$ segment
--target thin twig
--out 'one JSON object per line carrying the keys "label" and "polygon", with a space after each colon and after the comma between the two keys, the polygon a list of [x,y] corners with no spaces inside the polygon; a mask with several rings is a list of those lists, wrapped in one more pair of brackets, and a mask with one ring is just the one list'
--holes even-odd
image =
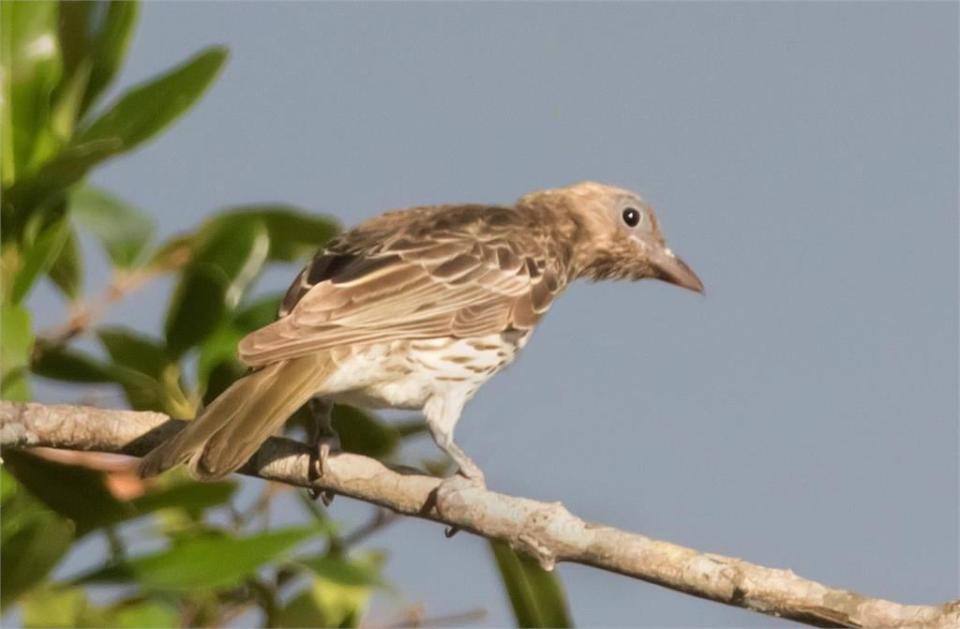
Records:
{"label": "thin twig", "polygon": [[[559,503],[545,503],[495,492],[463,482],[447,481],[414,473],[400,473],[371,458],[343,452],[330,457],[323,477],[313,481],[309,472],[313,453],[307,445],[275,436],[267,441],[239,473],[302,487],[317,487],[362,500],[407,515],[424,518],[507,543],[515,550],[532,556],[548,571],[560,560],[578,563],[629,576],[724,604],[821,626],[876,627],[960,627],[960,600],[937,606],[906,605],[829,587],[797,576],[789,570],[768,568],[730,557],[707,553],[577,518]],[[70,449],[106,451],[141,456],[182,428],[185,422],[171,419],[161,413],[109,410],[75,406],[0,402],[0,445],[19,448],[41,446]]]}
{"label": "thin twig", "polygon": [[396,521],[401,517],[398,513],[380,507],[376,507],[375,514],[369,521],[342,537],[336,540],[338,547],[345,549],[356,545],[363,541],[367,538]]}
{"label": "thin twig", "polygon": [[40,351],[53,348],[58,348],[68,343],[76,337],[82,335],[104,316],[109,307],[140,288],[152,279],[162,274],[164,270],[149,267],[118,273],[104,291],[95,299],[77,303],[71,306],[71,313],[66,322],[50,330],[40,333],[36,347]]}
{"label": "thin twig", "polygon": [[418,606],[407,611],[405,619],[385,625],[385,629],[401,629],[417,627],[458,627],[481,621],[486,617],[487,613],[485,609],[479,608],[459,613],[430,617],[426,617],[422,608]]}
{"label": "thin twig", "polygon": [[282,491],[290,488],[282,484],[272,483],[266,483],[255,501],[245,511],[237,513],[237,517],[235,523],[238,528],[242,528],[246,526],[258,516],[262,517],[262,525],[269,528],[270,514],[270,506],[273,498]]}

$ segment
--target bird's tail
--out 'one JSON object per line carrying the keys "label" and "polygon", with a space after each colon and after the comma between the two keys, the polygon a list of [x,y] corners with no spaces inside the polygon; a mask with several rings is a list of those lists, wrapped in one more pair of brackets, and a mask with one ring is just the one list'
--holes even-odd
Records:
{"label": "bird's tail", "polygon": [[259,447],[273,433],[301,406],[320,391],[324,382],[333,370],[333,363],[324,351],[282,361],[267,366],[236,381],[207,407],[204,412],[173,437],[150,452],[141,462],[139,472],[142,477],[154,476],[180,463],[187,463],[193,476],[208,480],[222,477],[240,468]]}

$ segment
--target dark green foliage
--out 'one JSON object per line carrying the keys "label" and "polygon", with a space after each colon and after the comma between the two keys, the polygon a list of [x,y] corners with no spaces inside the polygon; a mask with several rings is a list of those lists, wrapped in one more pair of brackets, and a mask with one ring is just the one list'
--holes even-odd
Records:
{"label": "dark green foliage", "polygon": [[133,500],[129,503],[133,508],[137,515],[147,515],[165,509],[183,510],[197,519],[204,510],[222,505],[230,500],[236,491],[237,487],[232,481],[220,481],[204,483],[185,482],[156,489]]}
{"label": "dark green foliage", "polygon": [[160,76],[149,80],[131,89],[102,115],[83,128],[74,138],[71,145],[75,147],[96,144],[113,147],[115,153],[130,150],[156,134],[190,108],[207,89],[226,59],[227,51],[220,47],[211,47],[199,53]]}
{"label": "dark green foliage", "polygon": [[399,433],[395,427],[378,420],[368,413],[352,407],[339,405],[334,409],[333,424],[340,437],[343,450],[382,459],[392,453],[399,443],[401,438]]}
{"label": "dark green foliage", "polygon": [[543,570],[535,560],[517,554],[502,542],[491,541],[490,546],[494,556],[519,627],[568,627],[572,626],[563,589],[556,574]]}
{"label": "dark green foliage", "polygon": [[168,349],[175,358],[197,344],[215,330],[228,311],[236,307],[246,288],[259,273],[266,259],[269,246],[269,236],[262,223],[250,221],[235,225],[219,224],[219,228],[207,232],[196,247],[175,291],[167,317],[165,331]]}
{"label": "dark green foliage", "polygon": [[29,400],[29,391],[27,372],[34,343],[34,338],[31,325],[31,316],[22,306],[4,302],[0,308],[0,369],[3,373],[0,377],[0,393],[5,400]]}
{"label": "dark green foliage", "polygon": [[12,451],[4,455],[5,464],[19,484],[51,509],[68,519],[73,525],[76,537],[81,537],[95,529],[121,521],[133,512],[129,506],[117,500],[106,488],[102,474],[82,467],[57,463],[24,452]]}
{"label": "dark green foliage", "polygon": [[45,227],[33,241],[22,257],[20,269],[13,280],[10,296],[10,301],[15,304],[20,303],[27,294],[36,279],[51,267],[59,255],[66,242],[69,232],[69,226],[66,220],[60,219]]}
{"label": "dark green foliage", "polygon": [[97,330],[97,334],[111,360],[116,364],[139,372],[160,381],[167,362],[165,349],[161,343],[135,331],[119,327],[102,327]]}
{"label": "dark green foliage", "polygon": [[177,541],[169,549],[108,565],[78,578],[77,583],[125,583],[133,581],[148,591],[188,591],[194,588],[210,588],[217,589],[235,587],[267,562],[275,561],[294,547],[317,533],[313,528],[297,528],[253,534],[240,538],[219,532],[211,532]]}
{"label": "dark green foliage", "polygon": [[[0,359],[3,399],[30,400],[30,379],[39,377],[66,385],[60,389],[82,401],[120,393],[129,407],[189,418],[246,371],[235,355],[240,338],[273,320],[283,293],[255,296],[249,292],[267,265],[289,265],[291,275],[339,230],[335,220],[281,203],[222,208],[194,229],[157,243],[154,220],[128,201],[85,182],[92,169],[151,140],[192,108],[213,85],[228,53],[213,46],[100,104],[123,64],[140,11],[137,2],[4,2],[0,3],[2,29],[0,202]],[[262,495],[251,503],[233,480],[198,484],[177,470],[146,484],[114,457],[75,453],[68,463],[43,454],[9,451],[0,472],[1,613],[17,608],[26,627],[151,627],[228,625],[240,612],[257,608],[264,626],[358,626],[374,591],[389,588],[382,575],[383,554],[351,550],[320,506],[306,500],[306,527],[276,529],[266,525],[276,487],[261,483]],[[503,549],[496,556],[521,623],[569,625],[559,583]],[[388,424],[371,414],[340,405],[333,416],[346,450],[382,458],[395,458],[404,440],[423,433],[422,421]],[[98,325],[98,317],[109,304],[163,274],[174,278],[163,331]],[[55,331],[36,332],[28,306],[33,289],[45,279],[59,289],[76,314]],[[81,235],[91,237],[113,267],[112,282],[103,296],[86,294]],[[100,535],[110,550],[77,575],[54,572],[78,541]],[[92,584],[122,585],[108,602],[88,595]],[[303,409],[287,427],[301,433],[310,419]],[[84,332],[99,344],[79,346],[73,342]]]}
{"label": "dark green foliage", "polygon": [[68,299],[75,300],[79,298],[82,288],[82,281],[83,267],[76,228],[71,228],[56,259],[51,266],[48,273],[51,280],[64,294]]}
{"label": "dark green foliage", "polygon": [[108,192],[91,186],[84,186],[70,192],[68,199],[68,209],[71,217],[79,226],[95,235],[102,244],[110,259],[117,268],[122,269],[129,268],[140,261],[153,234],[154,228],[152,219],[140,211]]}
{"label": "dark green foliage", "polygon": [[4,515],[0,520],[0,543],[3,549],[3,556],[0,560],[0,578],[3,586],[0,590],[0,605],[5,612],[10,603],[17,600],[19,596],[41,583],[48,573],[59,561],[70,547],[74,536],[73,525],[46,507],[15,482],[8,472],[3,471],[0,480],[3,489],[0,507]]}

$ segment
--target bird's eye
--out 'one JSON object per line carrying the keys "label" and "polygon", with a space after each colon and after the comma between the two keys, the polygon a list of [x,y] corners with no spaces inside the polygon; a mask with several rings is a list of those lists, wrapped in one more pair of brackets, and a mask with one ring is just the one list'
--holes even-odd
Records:
{"label": "bird's eye", "polygon": [[623,210],[622,215],[623,220],[627,226],[631,227],[631,228],[636,226],[640,223],[641,216],[640,211],[632,207],[628,207]]}

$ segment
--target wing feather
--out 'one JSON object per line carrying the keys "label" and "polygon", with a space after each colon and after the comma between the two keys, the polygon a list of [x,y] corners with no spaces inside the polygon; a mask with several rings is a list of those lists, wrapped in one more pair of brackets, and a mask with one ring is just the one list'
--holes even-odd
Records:
{"label": "wing feather", "polygon": [[333,250],[320,255],[298,277],[285,300],[279,320],[246,336],[240,343],[240,359],[254,367],[338,346],[447,336],[469,338],[514,329],[529,330],[541,318],[564,285],[563,275],[537,238],[513,239],[502,233],[503,207],[492,216],[500,230],[470,228],[422,237],[423,228],[372,233],[356,230],[365,240],[351,251],[350,233],[333,244]]}

